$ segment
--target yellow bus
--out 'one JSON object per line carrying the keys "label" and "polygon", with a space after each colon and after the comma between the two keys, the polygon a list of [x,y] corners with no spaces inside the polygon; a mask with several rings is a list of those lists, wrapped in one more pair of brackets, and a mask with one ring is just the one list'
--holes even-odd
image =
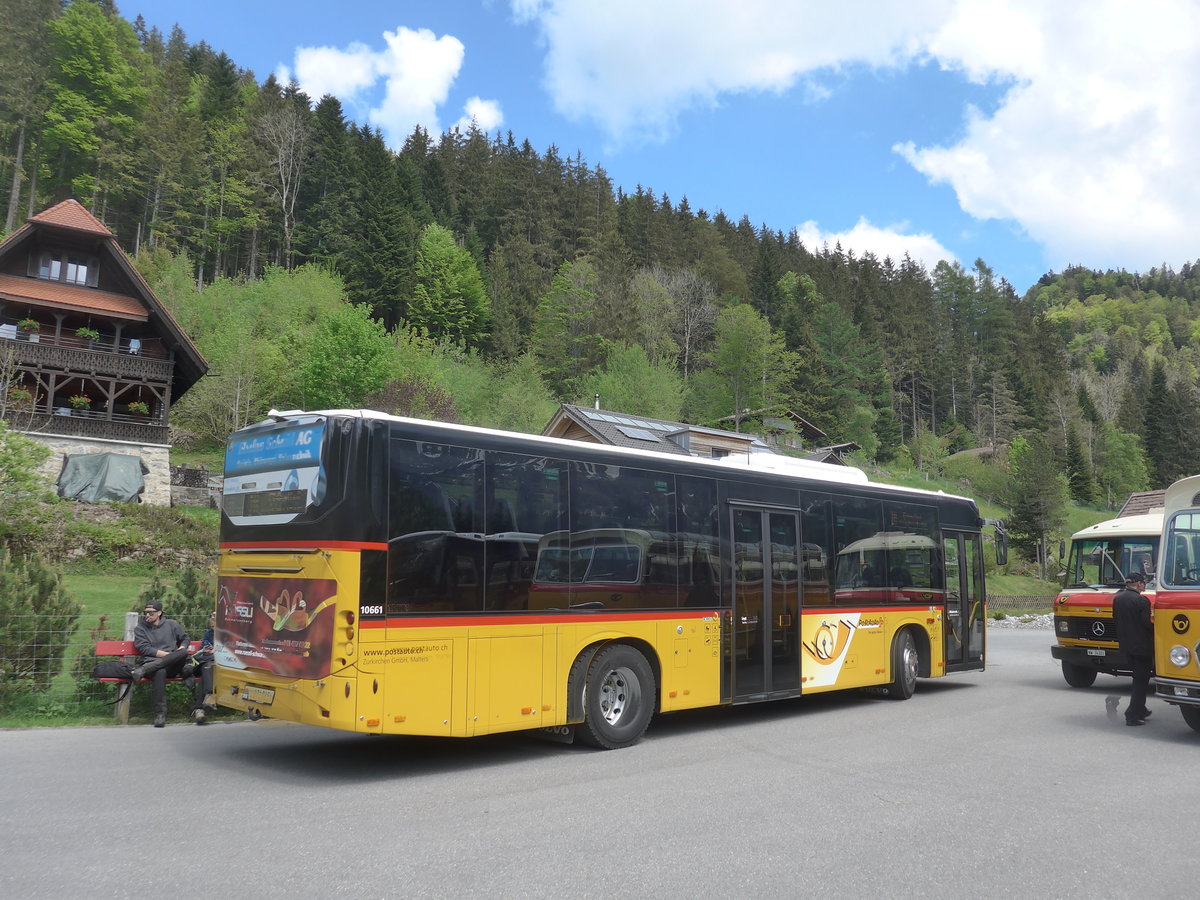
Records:
{"label": "yellow bus", "polygon": [[[1060,661],[1064,679],[1071,687],[1089,687],[1100,673],[1123,676],[1131,674],[1129,662],[1120,649],[1112,616],[1112,600],[1130,572],[1137,571],[1148,577],[1146,595],[1153,605],[1156,589],[1155,568],[1163,522],[1162,509],[1143,514],[1114,518],[1083,529],[1072,536],[1062,579],[1063,586],[1055,598],[1053,609],[1056,644],[1051,647],[1052,658]],[[1060,547],[1059,556],[1064,556],[1065,547]]]}
{"label": "yellow bus", "polygon": [[[917,679],[985,667],[983,522],[974,501],[942,493],[872,484],[855,468],[805,463],[779,456],[705,459],[401,418],[368,411],[281,412],[231,435],[226,453],[215,649],[218,702],[250,714],[371,734],[470,736],[532,728],[609,749],[633,744],[656,713],[787,698],[825,691],[871,686],[899,699],[912,696]],[[911,584],[863,595],[838,589],[828,562],[867,538],[905,535],[877,548],[881,564],[921,563]],[[979,610],[975,628],[961,628],[958,609]],[[1004,555],[1003,528],[997,527],[997,553]]]}
{"label": "yellow bus", "polygon": [[1200,731],[1200,475],[1178,480],[1166,490],[1164,501],[1164,519],[1157,593],[1154,601],[1155,693],[1158,698],[1179,707],[1185,721],[1193,730]]}

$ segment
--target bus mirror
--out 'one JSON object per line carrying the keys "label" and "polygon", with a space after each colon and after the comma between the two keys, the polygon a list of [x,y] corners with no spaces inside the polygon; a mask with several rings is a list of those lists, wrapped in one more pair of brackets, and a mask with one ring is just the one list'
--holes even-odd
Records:
{"label": "bus mirror", "polygon": [[1064,559],[1066,554],[1066,547],[1065,540],[1060,540],[1058,547],[1058,558],[1060,561]]}
{"label": "bus mirror", "polygon": [[1008,548],[1007,533],[1003,520],[995,519],[985,519],[983,524],[993,526],[994,530],[994,538],[996,561],[997,566],[1003,566],[1007,564],[1008,560]]}

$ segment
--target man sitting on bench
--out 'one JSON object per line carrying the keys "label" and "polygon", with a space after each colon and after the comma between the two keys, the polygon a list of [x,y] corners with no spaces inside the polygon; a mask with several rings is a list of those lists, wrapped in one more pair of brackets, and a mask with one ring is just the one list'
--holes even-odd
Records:
{"label": "man sitting on bench", "polygon": [[145,604],[143,620],[134,629],[134,647],[141,657],[140,662],[131,672],[132,684],[136,685],[145,677],[152,677],[153,689],[154,727],[164,727],[166,722],[166,678],[181,676],[189,690],[194,690],[194,666],[188,657],[189,639],[177,621],[163,617],[161,600],[150,600]]}

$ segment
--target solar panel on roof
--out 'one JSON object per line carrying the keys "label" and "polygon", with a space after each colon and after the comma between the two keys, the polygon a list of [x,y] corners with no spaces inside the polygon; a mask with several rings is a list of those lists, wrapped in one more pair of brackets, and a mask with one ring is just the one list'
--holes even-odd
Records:
{"label": "solar panel on roof", "polygon": [[617,425],[617,430],[628,437],[635,439],[655,442],[659,442],[659,438],[647,430],[639,428],[621,425]]}

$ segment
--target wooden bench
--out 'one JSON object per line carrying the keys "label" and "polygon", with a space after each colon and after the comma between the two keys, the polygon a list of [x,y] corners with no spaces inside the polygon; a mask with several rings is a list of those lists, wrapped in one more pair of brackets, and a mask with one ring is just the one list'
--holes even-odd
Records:
{"label": "wooden bench", "polygon": [[[100,640],[95,643],[94,654],[97,658],[116,657],[124,658],[131,666],[137,665],[141,659],[132,640]],[[131,689],[115,704],[114,717],[123,724],[128,723]],[[115,689],[119,697],[127,682],[125,679],[109,678],[100,678],[99,681],[116,685]],[[195,653],[200,648],[200,641],[191,641],[188,650],[189,654]],[[168,682],[183,682],[182,677],[167,677]],[[148,678],[142,678],[144,684],[152,681]]]}

